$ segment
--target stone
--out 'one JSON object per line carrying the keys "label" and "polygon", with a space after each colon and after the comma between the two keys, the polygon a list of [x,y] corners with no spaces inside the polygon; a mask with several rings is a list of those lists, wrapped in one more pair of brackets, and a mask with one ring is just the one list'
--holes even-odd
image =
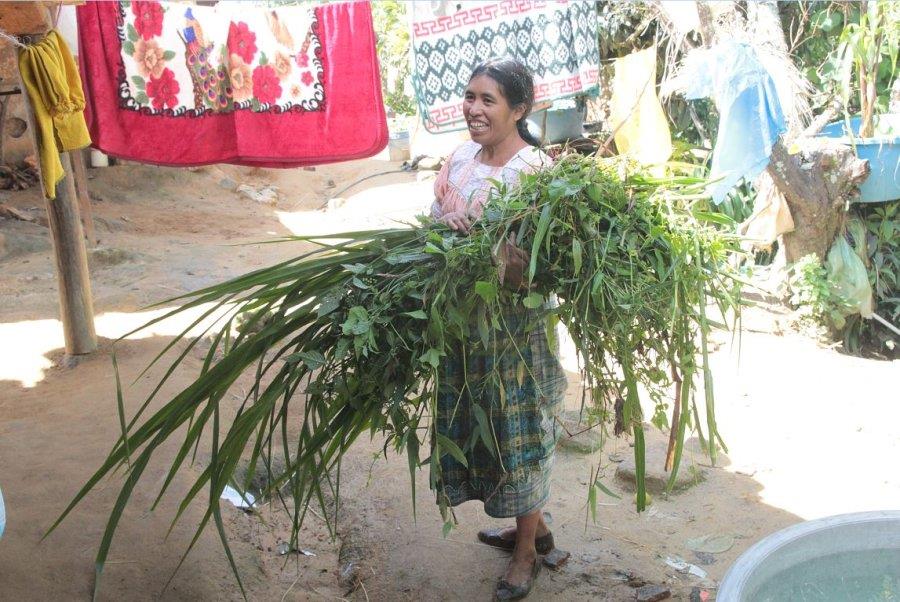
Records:
{"label": "stone", "polygon": [[571,556],[569,552],[555,548],[544,556],[542,560],[543,564],[548,568],[552,570],[559,570],[564,565],[565,565]]}
{"label": "stone", "polygon": [[[249,468],[249,461],[242,459],[235,469],[234,478],[234,482],[243,488],[244,487],[256,497],[260,498],[263,493],[269,490],[271,483],[269,471],[262,457],[261,456],[258,460],[253,474],[248,481],[247,476]],[[283,454],[279,449],[279,453],[274,453],[270,459],[271,471],[271,476],[276,478],[286,470],[286,462]],[[290,486],[288,482],[284,487]]]}
{"label": "stone", "polygon": [[[52,248],[52,244],[50,240],[49,233],[37,234],[33,234],[23,231],[24,227],[17,228],[12,227],[7,228],[0,239],[0,260],[9,259],[15,257],[34,253],[50,251]],[[17,222],[21,226],[31,226],[31,230],[40,230],[40,226],[29,224],[26,222]]]}
{"label": "stone", "polygon": [[579,411],[565,411],[558,416],[562,429],[558,444],[560,448],[579,454],[590,454],[598,450],[602,445],[602,437],[598,427],[587,429],[591,425],[579,419]]}
{"label": "stone", "polygon": [[261,204],[265,204],[273,206],[277,204],[278,198],[277,188],[270,185],[266,185],[258,188],[247,184],[241,184],[236,189],[237,192],[249,199]]}
{"label": "stone", "polygon": [[636,598],[637,602],[656,602],[670,598],[671,594],[669,588],[657,585],[646,585],[636,590]]}
{"label": "stone", "polygon": [[[645,468],[645,483],[646,491],[652,494],[660,495],[665,493],[670,475],[665,469],[665,461],[668,439],[665,435],[653,427],[645,428],[646,461]],[[685,442],[685,449],[674,485],[672,489],[673,493],[683,491],[705,480],[706,470],[697,464],[692,464],[688,448],[697,444],[690,442]],[[617,467],[615,475],[616,479],[631,489],[635,491],[635,460],[633,454],[626,454]]]}
{"label": "stone", "polygon": [[138,256],[137,254],[124,249],[108,247],[97,247],[99,248],[90,249],[88,259],[90,267],[94,268],[99,267],[111,267],[135,260]]}
{"label": "stone", "polygon": [[236,182],[232,178],[228,177],[224,177],[219,180],[218,184],[221,188],[232,191],[236,190],[238,186]]}
{"label": "stone", "polygon": [[439,171],[443,164],[443,159],[439,157],[434,157],[426,156],[419,159],[416,165],[419,170],[434,171]]}

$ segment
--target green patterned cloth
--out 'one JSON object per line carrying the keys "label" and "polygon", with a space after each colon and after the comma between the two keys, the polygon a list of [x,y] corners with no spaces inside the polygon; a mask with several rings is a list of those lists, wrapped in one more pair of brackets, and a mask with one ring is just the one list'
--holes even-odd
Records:
{"label": "green patterned cloth", "polygon": [[[438,502],[453,506],[469,500],[481,500],[488,515],[499,518],[519,516],[532,512],[545,504],[550,494],[550,472],[558,435],[558,427],[555,418],[561,407],[566,385],[565,374],[559,362],[555,336],[548,340],[546,319],[532,309],[504,313],[505,332],[496,332],[497,338],[492,350],[485,350],[479,341],[464,348],[461,344],[448,355],[441,368],[435,424],[438,433],[451,439],[466,454],[467,467],[447,453],[441,459],[441,479],[436,483]],[[486,419],[490,423],[496,448],[489,451],[487,440],[476,432]]]}

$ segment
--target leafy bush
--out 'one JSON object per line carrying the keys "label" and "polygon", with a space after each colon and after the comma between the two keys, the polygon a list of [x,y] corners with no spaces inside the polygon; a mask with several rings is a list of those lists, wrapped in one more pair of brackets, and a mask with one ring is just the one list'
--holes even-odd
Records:
{"label": "leafy bush", "polygon": [[379,59],[385,107],[395,115],[414,115],[416,111],[414,98],[407,91],[411,73],[409,56],[410,48],[409,30],[406,22],[407,3],[396,0],[382,0],[371,4],[375,30],[378,36],[376,48]]}

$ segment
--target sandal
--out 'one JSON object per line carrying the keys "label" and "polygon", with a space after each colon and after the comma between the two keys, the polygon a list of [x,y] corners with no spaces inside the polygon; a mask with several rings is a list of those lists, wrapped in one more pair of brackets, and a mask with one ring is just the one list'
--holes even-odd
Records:
{"label": "sandal", "polygon": [[495,590],[495,600],[500,601],[520,600],[529,594],[540,571],[541,566],[540,559],[536,557],[533,564],[532,573],[528,580],[523,584],[515,586],[510,584],[504,579],[500,580]]}
{"label": "sandal", "polygon": [[[496,529],[484,529],[479,531],[477,535],[479,541],[487,545],[500,549],[512,552],[515,547],[515,539],[509,539],[502,537],[503,527]],[[544,555],[553,550],[555,546],[552,533],[548,532],[546,535],[535,538],[535,549],[538,554]]]}

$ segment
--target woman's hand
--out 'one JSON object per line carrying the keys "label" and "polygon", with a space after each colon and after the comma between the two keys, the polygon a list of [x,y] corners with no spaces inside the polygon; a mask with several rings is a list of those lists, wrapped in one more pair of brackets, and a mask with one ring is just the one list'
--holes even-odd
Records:
{"label": "woman's hand", "polygon": [[526,267],[530,262],[530,255],[524,250],[515,245],[512,233],[508,239],[497,246],[495,250],[495,256],[499,269],[499,278],[502,284],[513,290],[517,290],[525,286],[525,271]]}
{"label": "woman's hand", "polygon": [[440,222],[445,224],[454,230],[468,235],[472,225],[472,218],[464,211],[455,211],[444,214],[439,220]]}

